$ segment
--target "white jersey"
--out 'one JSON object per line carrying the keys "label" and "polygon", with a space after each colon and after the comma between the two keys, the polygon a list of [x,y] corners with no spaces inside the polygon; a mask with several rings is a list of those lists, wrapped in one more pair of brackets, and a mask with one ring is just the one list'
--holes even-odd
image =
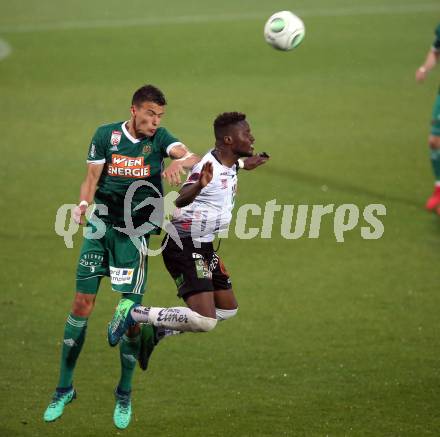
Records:
{"label": "white jersey", "polygon": [[199,180],[200,172],[203,166],[207,162],[211,162],[213,166],[213,176],[208,185],[201,190],[192,203],[182,208],[178,208],[174,211],[173,216],[172,223],[181,237],[187,237],[191,236],[194,240],[202,242],[210,242],[214,240],[215,234],[227,229],[231,221],[237,187],[237,165],[235,164],[230,168],[223,165],[217,159],[210,150],[192,169],[184,185],[195,183]]}

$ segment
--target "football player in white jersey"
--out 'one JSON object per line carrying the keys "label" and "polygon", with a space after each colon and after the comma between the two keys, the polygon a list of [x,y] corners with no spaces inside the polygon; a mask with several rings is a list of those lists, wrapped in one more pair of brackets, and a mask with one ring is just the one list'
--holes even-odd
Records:
{"label": "football player in white jersey", "polygon": [[[176,200],[177,209],[171,222],[179,238],[170,238],[168,233],[165,238],[165,248],[162,253],[165,265],[177,286],[179,297],[183,298],[188,308],[184,307],[146,307],[121,300],[109,325],[108,338],[110,345],[116,345],[127,328],[136,323],[144,323],[152,325],[157,333],[156,342],[161,336],[177,332],[204,332],[212,330],[219,321],[228,319],[236,315],[238,307],[229,276],[221,260],[213,247],[213,241],[217,233],[227,228],[231,220],[237,186],[237,173],[239,168],[252,170],[268,161],[269,157],[266,153],[254,155],[253,148],[254,138],[244,113],[228,112],[219,115],[214,121],[215,147],[204,156],[200,162],[193,167]],[[150,344],[150,354],[155,345]]]}

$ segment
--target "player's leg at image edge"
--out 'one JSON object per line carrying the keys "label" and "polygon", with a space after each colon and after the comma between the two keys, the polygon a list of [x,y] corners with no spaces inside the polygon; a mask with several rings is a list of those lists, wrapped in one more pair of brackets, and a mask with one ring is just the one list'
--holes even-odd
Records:
{"label": "player's leg at image edge", "polygon": [[[119,347],[121,368],[121,373],[119,382],[115,390],[115,405],[113,417],[114,425],[119,429],[125,429],[130,423],[132,414],[131,397],[132,382],[135,368],[141,352],[141,329],[139,325],[133,324],[124,331],[119,343]],[[138,305],[142,299],[142,295],[128,294],[123,294],[121,301],[127,301],[134,305]]]}
{"label": "player's leg at image edge", "polygon": [[436,211],[440,214],[440,141],[440,94],[438,94],[433,105],[432,115],[431,130],[428,142],[429,144],[432,167],[435,179],[435,186],[432,194],[426,203],[426,208],[431,211]]}
{"label": "player's leg at image edge", "polygon": [[60,375],[57,387],[51,401],[44,414],[44,421],[51,422],[59,418],[63,413],[65,405],[66,405],[76,398],[76,392],[73,386],[72,378],[76,363],[85,340],[88,318],[77,316],[72,313],[68,316],[65,326],[61,358]]}
{"label": "player's leg at image edge", "polygon": [[432,166],[435,178],[435,185],[434,190],[431,196],[426,203],[426,208],[429,210],[437,210],[438,213],[440,213],[440,208],[439,210],[440,202],[440,136],[431,135],[429,140]]}

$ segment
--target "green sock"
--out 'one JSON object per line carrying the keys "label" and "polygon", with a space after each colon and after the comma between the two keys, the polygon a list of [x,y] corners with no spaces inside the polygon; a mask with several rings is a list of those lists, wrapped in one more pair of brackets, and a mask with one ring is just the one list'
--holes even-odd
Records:
{"label": "green sock", "polygon": [[440,183],[440,149],[436,149],[432,148],[431,151],[431,159],[433,170],[435,176],[435,180]]}
{"label": "green sock", "polygon": [[65,388],[72,385],[73,374],[77,359],[81,351],[85,338],[87,326],[87,318],[75,316],[71,313],[67,319],[65,326],[62,350],[60,376],[58,384],[58,388]]}
{"label": "green sock", "polygon": [[140,332],[134,337],[128,337],[124,334],[120,343],[121,377],[118,386],[119,389],[127,392],[131,391],[131,387],[134,370],[136,366],[140,348],[141,343],[140,341],[141,337]]}

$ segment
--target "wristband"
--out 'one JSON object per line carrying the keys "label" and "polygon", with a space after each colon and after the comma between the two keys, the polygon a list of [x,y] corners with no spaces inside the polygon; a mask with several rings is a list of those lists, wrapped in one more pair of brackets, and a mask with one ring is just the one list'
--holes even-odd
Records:
{"label": "wristband", "polygon": [[195,155],[195,154],[189,151],[188,150],[185,154],[185,155],[180,158],[175,159],[175,161],[181,161],[185,160],[190,157],[194,155]]}
{"label": "wristband", "polygon": [[244,167],[244,160],[240,158],[239,158],[237,162],[240,169],[243,169]]}
{"label": "wristband", "polygon": [[422,67],[419,67],[419,71],[423,72],[421,73],[426,73],[427,71],[427,70],[424,66],[420,66]]}
{"label": "wristband", "polygon": [[85,206],[86,208],[90,205],[89,204],[86,200],[82,200],[79,204],[78,206],[81,207],[81,206]]}

